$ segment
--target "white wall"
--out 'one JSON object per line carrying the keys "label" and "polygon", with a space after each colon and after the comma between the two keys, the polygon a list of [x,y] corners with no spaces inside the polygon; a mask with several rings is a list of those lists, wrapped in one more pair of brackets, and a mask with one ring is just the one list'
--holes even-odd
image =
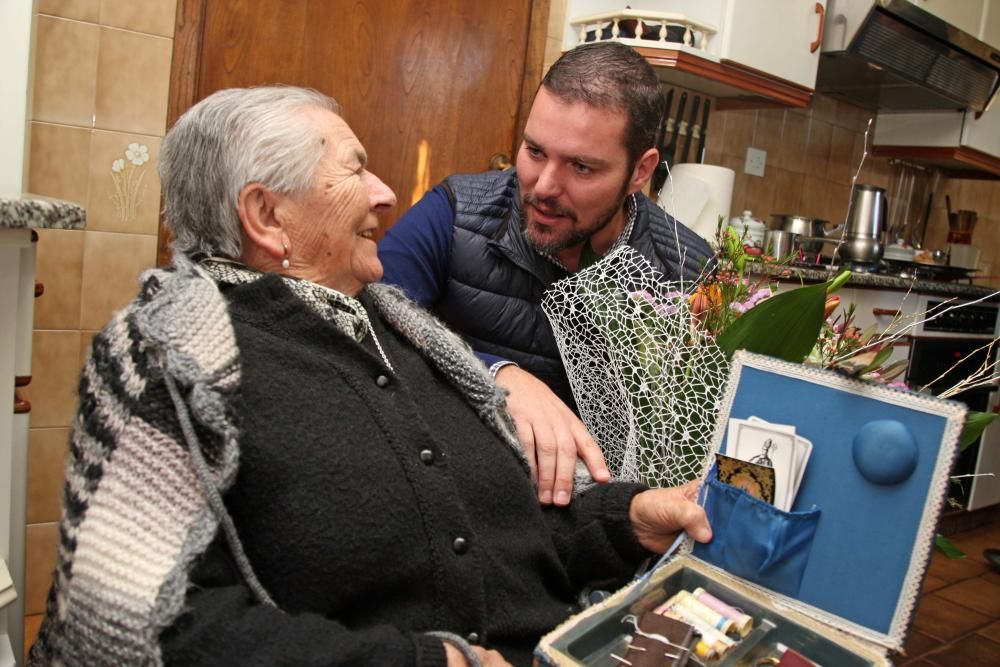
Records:
{"label": "white wall", "polygon": [[17,197],[22,194],[25,175],[25,153],[29,99],[30,54],[34,0],[0,0],[0,61],[3,65],[3,74],[0,78],[0,120],[0,197]]}

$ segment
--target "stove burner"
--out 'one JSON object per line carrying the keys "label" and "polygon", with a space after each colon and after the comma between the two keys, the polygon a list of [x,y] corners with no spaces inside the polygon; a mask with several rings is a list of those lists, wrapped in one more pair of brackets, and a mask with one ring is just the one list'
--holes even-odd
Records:
{"label": "stove burner", "polygon": [[831,270],[847,269],[857,273],[864,273],[891,276],[906,280],[920,280],[944,282],[964,281],[971,284],[973,270],[951,266],[896,260],[883,259],[875,263],[846,262],[842,264],[834,265],[831,258],[817,256],[816,261],[801,260],[790,262],[789,267],[833,271]]}

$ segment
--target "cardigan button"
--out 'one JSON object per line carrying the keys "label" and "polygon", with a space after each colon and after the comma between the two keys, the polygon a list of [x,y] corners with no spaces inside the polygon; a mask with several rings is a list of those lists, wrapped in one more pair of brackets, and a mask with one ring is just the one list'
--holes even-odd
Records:
{"label": "cardigan button", "polygon": [[435,458],[434,453],[431,449],[424,448],[420,451],[419,455],[420,461],[426,465],[429,465],[433,463]]}
{"label": "cardigan button", "polygon": [[379,375],[376,379],[376,385],[380,388],[384,388],[389,385],[390,381],[386,375]]}
{"label": "cardigan button", "polygon": [[467,552],[468,548],[468,544],[466,539],[461,537],[453,539],[452,548],[455,554],[461,555]]}
{"label": "cardigan button", "polygon": [[474,632],[470,632],[466,638],[469,644],[478,644],[480,640],[478,633]]}

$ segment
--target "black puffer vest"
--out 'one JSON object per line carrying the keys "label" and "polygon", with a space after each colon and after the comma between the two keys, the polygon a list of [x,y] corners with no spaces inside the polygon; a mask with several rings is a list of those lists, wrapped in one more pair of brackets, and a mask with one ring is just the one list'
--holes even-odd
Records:
{"label": "black puffer vest", "polygon": [[[502,356],[514,361],[550,386],[568,405],[576,407],[553,333],[540,305],[544,294],[554,282],[567,276],[566,272],[536,252],[522,234],[519,188],[515,170],[451,176],[444,181],[455,215],[454,234],[448,281],[435,310],[439,317],[464,336],[475,350]],[[679,223],[675,225],[664,212],[645,196],[639,195],[637,199],[637,215],[628,243],[645,257],[669,280],[692,280],[698,279],[712,250],[701,237]],[[687,249],[682,267],[678,248]]]}

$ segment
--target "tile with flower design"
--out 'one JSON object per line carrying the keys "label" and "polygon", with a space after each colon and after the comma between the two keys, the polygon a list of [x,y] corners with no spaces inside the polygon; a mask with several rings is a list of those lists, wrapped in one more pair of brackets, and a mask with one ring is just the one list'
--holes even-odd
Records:
{"label": "tile with flower design", "polygon": [[113,132],[95,131],[91,142],[88,220],[88,230],[126,232],[152,235],[157,233],[160,189],[155,163],[161,139],[157,137]]}

